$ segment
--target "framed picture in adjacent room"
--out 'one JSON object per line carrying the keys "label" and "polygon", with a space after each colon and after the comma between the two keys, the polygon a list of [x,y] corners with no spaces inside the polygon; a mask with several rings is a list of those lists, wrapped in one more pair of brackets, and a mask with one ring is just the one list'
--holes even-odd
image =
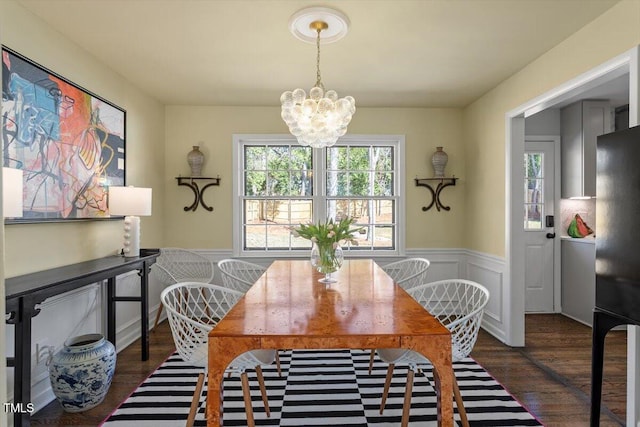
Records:
{"label": "framed picture in adjacent room", "polygon": [[8,48],[2,46],[2,120],[3,166],[23,170],[23,217],[18,219],[6,219],[6,223],[100,219],[108,219],[107,191],[110,185],[125,186],[126,111],[121,108]]}

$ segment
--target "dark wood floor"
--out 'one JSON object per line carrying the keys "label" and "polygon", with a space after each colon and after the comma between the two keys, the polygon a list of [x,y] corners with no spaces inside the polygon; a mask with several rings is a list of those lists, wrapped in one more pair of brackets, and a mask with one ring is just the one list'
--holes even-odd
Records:
{"label": "dark wood floor", "polygon": [[[472,356],[500,382],[546,426],[585,426],[589,424],[591,352],[591,329],[561,315],[526,315],[526,345],[523,349],[507,347],[485,332],[481,332]],[[164,321],[151,336],[150,361],[141,362],[139,343],[135,343],[119,353],[115,377],[105,402],[93,409],[82,413],[72,414],[65,413],[55,401],[32,417],[32,425],[61,426],[97,426],[173,351],[173,344],[168,324]],[[601,427],[624,426],[626,397],[626,331],[611,331],[606,340]]]}
{"label": "dark wood floor", "polygon": [[[481,333],[472,353],[473,357],[500,382],[546,426],[589,426],[591,371],[591,328],[561,315],[526,315],[526,340],[524,348],[512,348],[502,345],[487,333]],[[607,334],[605,345],[605,354],[601,426],[624,426],[626,414],[626,331],[612,331]]]}

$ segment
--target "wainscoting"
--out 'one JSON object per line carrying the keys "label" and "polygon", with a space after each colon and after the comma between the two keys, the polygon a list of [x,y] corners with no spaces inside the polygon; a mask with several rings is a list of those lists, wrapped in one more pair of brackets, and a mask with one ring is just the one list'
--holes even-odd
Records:
{"label": "wainscoting", "polygon": [[508,300],[505,296],[505,262],[503,258],[464,249],[426,249],[422,250],[407,250],[407,257],[423,257],[429,259],[431,263],[427,277],[428,282],[451,278],[467,279],[480,283],[490,291],[490,299],[485,309],[481,327],[502,342],[505,342],[506,330],[504,323],[507,319],[505,315],[507,308],[504,303]]}

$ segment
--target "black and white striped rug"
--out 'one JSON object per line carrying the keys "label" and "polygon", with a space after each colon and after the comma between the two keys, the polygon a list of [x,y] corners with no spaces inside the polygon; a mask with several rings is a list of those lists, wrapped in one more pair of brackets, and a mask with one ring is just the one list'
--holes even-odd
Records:
{"label": "black and white striped rug", "polygon": [[[355,350],[295,350],[280,352],[282,376],[278,376],[275,365],[263,368],[271,413],[270,418],[266,417],[254,371],[249,374],[256,426],[380,426],[399,426],[402,412],[403,397],[406,379],[406,367],[396,367],[385,411],[380,416],[379,409],[387,365],[377,359],[372,374],[368,374],[369,351]],[[186,364],[175,353],[149,377],[104,423],[105,427],[135,426],[140,427],[182,426],[186,419],[199,370]],[[474,360],[469,358],[453,365],[471,425],[492,427],[505,426],[541,426],[539,422]],[[436,400],[431,369],[425,365],[424,374],[415,376],[409,425],[416,427],[436,425]],[[224,398],[223,409],[225,426],[246,426],[246,419],[239,376],[224,379]],[[196,426],[206,426],[203,403],[196,419]]]}

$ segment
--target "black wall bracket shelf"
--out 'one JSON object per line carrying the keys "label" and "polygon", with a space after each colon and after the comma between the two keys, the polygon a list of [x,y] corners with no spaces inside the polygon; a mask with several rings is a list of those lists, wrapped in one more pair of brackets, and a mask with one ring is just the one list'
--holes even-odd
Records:
{"label": "black wall bracket shelf", "polygon": [[[214,208],[209,206],[204,202],[203,195],[206,189],[212,186],[220,186],[220,177],[176,177],[178,184],[178,186],[185,186],[191,188],[194,194],[194,202],[189,206],[184,206],[184,211],[196,211],[199,204],[208,211],[213,211]],[[201,188],[198,184],[198,181],[204,181],[205,183]]]}
{"label": "black wall bracket shelf", "polygon": [[443,205],[440,199],[440,192],[446,187],[451,186],[455,186],[458,178],[454,177],[444,177],[442,178],[415,178],[415,182],[416,186],[425,187],[430,191],[432,198],[430,203],[426,206],[422,206],[422,211],[427,211],[435,205],[435,206],[438,211],[442,210],[449,211],[451,207]]}

